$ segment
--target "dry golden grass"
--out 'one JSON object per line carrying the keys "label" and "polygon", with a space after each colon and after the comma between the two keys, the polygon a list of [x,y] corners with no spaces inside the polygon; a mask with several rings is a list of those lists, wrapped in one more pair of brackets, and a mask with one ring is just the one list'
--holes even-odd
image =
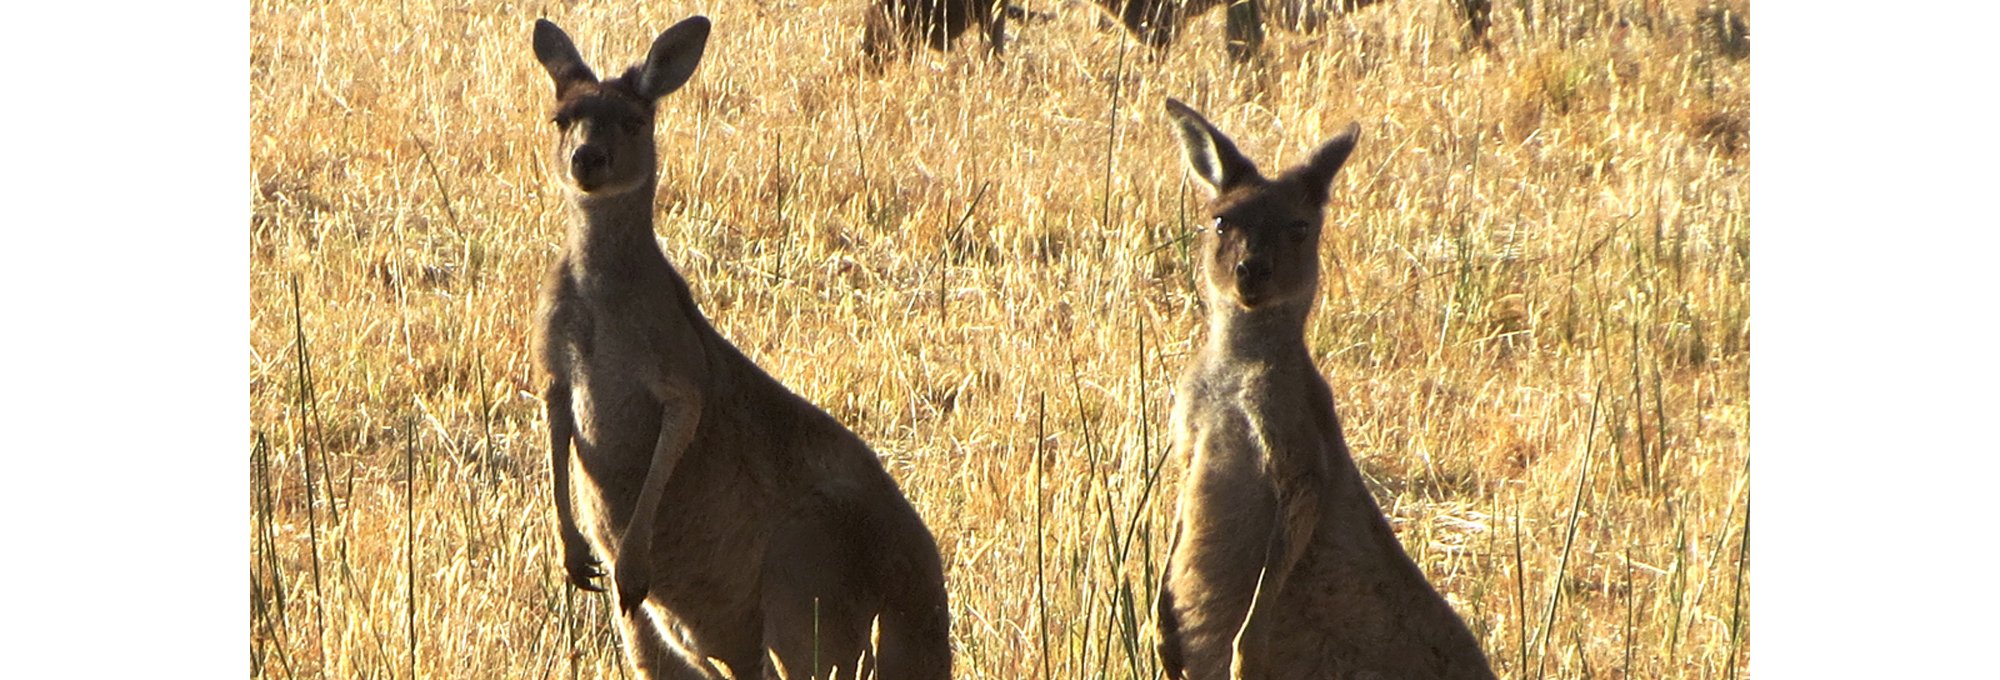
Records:
{"label": "dry golden grass", "polygon": [[947,566],[959,677],[1156,678],[1146,625],[1181,470],[1163,463],[1172,381],[1200,337],[1187,245],[1200,192],[1186,180],[1159,102],[1174,95],[1204,111],[1269,172],[1296,161],[1350,119],[1362,122],[1362,145],[1334,186],[1320,305],[1308,328],[1361,465],[1409,551],[1472,626],[1502,677],[1735,677],[1748,667],[1748,66],[1702,14],[1707,0],[1496,2],[1497,58],[1464,52],[1447,2],[1399,0],[1348,17],[1315,36],[1273,30],[1263,70],[1223,68],[1220,13],[1198,19],[1170,55],[1153,59],[1086,5],[1028,1],[1057,19],[1023,27],[1005,60],[987,60],[977,36],[871,76],[855,68],[861,1],[726,3],[257,2],[251,10],[251,650],[255,675],[283,677],[599,677],[623,673],[604,598],[571,589],[560,576],[543,420],[527,346],[536,288],[566,226],[545,114],[552,88],[529,52],[530,23],[544,13],[570,31],[601,74],[637,61],[657,31],[694,12],[716,21],[707,57],[689,86],[661,102],[659,239],[718,328],[778,378],[871,441],[937,535]]}

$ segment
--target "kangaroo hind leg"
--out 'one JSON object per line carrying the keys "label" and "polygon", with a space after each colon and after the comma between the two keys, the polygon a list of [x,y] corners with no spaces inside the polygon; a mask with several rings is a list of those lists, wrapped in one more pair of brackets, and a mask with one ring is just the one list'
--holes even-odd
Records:
{"label": "kangaroo hind leg", "polygon": [[875,666],[871,632],[879,596],[863,577],[866,556],[849,523],[830,513],[800,515],[775,531],[764,561],[762,599],[765,644],[769,651],[765,678],[862,678]]}
{"label": "kangaroo hind leg", "polygon": [[689,662],[666,640],[665,632],[653,619],[654,614],[644,605],[630,611],[615,614],[630,666],[637,669],[641,678],[651,680],[709,680],[710,675]]}

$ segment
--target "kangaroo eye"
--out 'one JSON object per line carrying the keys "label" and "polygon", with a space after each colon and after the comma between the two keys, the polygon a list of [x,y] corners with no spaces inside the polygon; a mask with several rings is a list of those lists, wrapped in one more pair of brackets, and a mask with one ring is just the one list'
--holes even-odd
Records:
{"label": "kangaroo eye", "polygon": [[1216,217],[1213,221],[1210,229],[1213,233],[1220,234],[1225,230],[1226,225],[1224,219],[1220,217]]}

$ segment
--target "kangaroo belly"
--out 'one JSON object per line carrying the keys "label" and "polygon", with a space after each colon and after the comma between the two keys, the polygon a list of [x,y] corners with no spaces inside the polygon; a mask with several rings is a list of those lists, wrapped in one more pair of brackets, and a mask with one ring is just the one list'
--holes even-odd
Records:
{"label": "kangaroo belly", "polygon": [[[649,608],[666,637],[691,663],[714,657],[730,664],[732,672],[753,674],[762,658],[759,565],[767,549],[772,509],[763,495],[742,478],[740,462],[745,453],[697,444],[685,453],[667,483],[654,522],[650,554],[645,558],[651,577]],[[609,532],[598,534],[599,549],[616,558],[620,536]],[[640,468],[629,477],[634,496],[646,470]]]}
{"label": "kangaroo belly", "polygon": [[659,403],[635,385],[583,378],[572,391],[572,408],[575,422],[574,461],[584,483],[575,485],[581,512],[595,528],[600,548],[615,547],[615,539],[629,520],[657,442],[662,415]]}
{"label": "kangaroo belly", "polygon": [[1485,667],[1475,639],[1408,558],[1374,502],[1351,494],[1335,494],[1323,513],[1319,531],[1296,567],[1283,595],[1296,605],[1280,612],[1280,624],[1274,627],[1274,647],[1291,660],[1274,666],[1275,677],[1409,677],[1413,678],[1478,677]]}
{"label": "kangaroo belly", "polygon": [[[1306,549],[1285,587],[1282,600],[1292,605],[1276,611],[1278,622],[1273,628],[1274,676],[1282,678],[1330,677],[1348,678],[1363,670],[1394,671],[1398,668],[1382,668],[1374,664],[1384,649],[1406,643],[1395,635],[1396,620],[1405,614],[1394,610],[1387,597],[1405,585],[1385,579],[1386,574],[1369,560],[1358,559],[1351,546],[1340,546],[1321,541]],[[1420,669],[1408,668],[1400,671],[1414,673]]]}
{"label": "kangaroo belly", "polygon": [[690,450],[667,484],[654,525],[653,554],[649,557],[653,568],[656,595],[676,608],[735,609],[730,593],[747,599],[756,586],[756,565],[761,563],[774,519],[782,510],[733,469],[737,452],[718,450]]}
{"label": "kangaroo belly", "polygon": [[1273,486],[1265,476],[1264,453],[1254,420],[1239,410],[1218,409],[1191,419],[1178,441],[1189,450],[1189,477],[1185,480],[1180,501],[1180,534],[1170,561],[1170,581],[1178,635],[1190,678],[1227,677],[1232,642],[1248,612],[1276,525],[1277,501]]}

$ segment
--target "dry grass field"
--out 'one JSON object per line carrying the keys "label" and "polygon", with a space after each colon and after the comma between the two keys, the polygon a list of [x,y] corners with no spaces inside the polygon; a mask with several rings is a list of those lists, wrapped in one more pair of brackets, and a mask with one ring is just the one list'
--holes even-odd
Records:
{"label": "dry grass field", "polygon": [[250,661],[255,677],[618,677],[624,673],[604,596],[573,590],[561,575],[539,384],[527,352],[535,293],[567,226],[547,113],[553,90],[528,47],[532,20],[545,15],[568,29],[602,75],[637,61],[658,31],[694,12],[715,20],[707,57],[689,85],[660,103],[659,240],[721,332],[793,390],[825,408],[875,446],[940,541],[960,678],[1158,678],[1147,625],[1181,473],[1165,454],[1173,380],[1202,333],[1188,250],[1202,193],[1185,175],[1160,102],[1171,95],[1201,109],[1269,172],[1295,162],[1352,119],[1362,124],[1361,145],[1335,183],[1322,256],[1326,275],[1307,337],[1333,389],[1357,460],[1407,549],[1473,628],[1502,678],[1736,678],[1748,669],[1749,61],[1708,0],[1497,0],[1494,56],[1466,50],[1447,1],[1394,0],[1339,19],[1313,35],[1272,28],[1261,65],[1225,66],[1220,12],[1198,18],[1171,52],[1154,57],[1087,4],[1023,0],[1054,19],[1022,26],[1000,61],[969,33],[950,54],[921,53],[874,74],[858,67],[861,0],[697,3],[252,0],[250,20]]}

